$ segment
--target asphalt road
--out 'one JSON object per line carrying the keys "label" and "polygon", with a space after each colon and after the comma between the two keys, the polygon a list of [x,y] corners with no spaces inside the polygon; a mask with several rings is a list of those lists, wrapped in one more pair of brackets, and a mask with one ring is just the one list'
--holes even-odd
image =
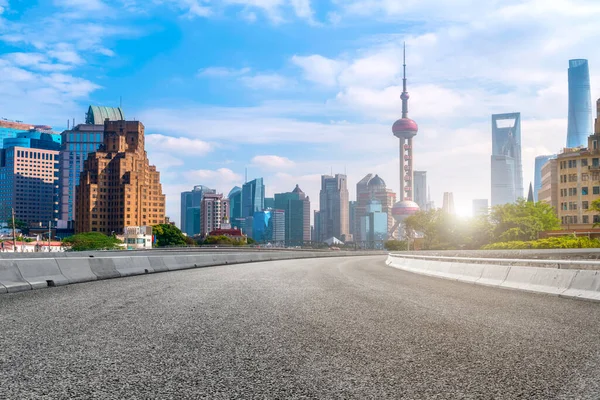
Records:
{"label": "asphalt road", "polygon": [[197,398],[220,399],[240,398],[435,399],[600,399],[600,304],[483,287],[417,275],[384,266],[384,256],[350,258],[288,261],[216,267],[109,280],[0,296],[0,398],[115,398],[165,399]]}

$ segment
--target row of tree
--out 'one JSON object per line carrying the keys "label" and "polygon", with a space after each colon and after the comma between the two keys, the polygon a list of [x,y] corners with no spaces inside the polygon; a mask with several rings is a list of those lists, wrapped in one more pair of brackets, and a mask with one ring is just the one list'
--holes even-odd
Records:
{"label": "row of tree", "polygon": [[[440,209],[418,212],[405,220],[405,227],[408,238],[416,232],[423,236],[421,247],[425,250],[458,249],[479,249],[494,243],[514,242],[518,241],[525,242],[538,240],[541,232],[561,229],[560,222],[554,210],[549,204],[542,202],[528,202],[522,199],[515,203],[502,205],[493,207],[489,214],[471,218],[461,218],[444,212]],[[393,246],[404,249],[408,245],[402,241],[395,243],[388,243],[386,247]],[[600,199],[592,204],[591,211],[600,212]]]}

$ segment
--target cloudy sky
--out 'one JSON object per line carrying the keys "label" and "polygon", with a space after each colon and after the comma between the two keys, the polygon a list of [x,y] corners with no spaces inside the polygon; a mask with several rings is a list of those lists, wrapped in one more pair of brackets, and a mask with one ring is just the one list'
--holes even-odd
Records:
{"label": "cloudy sky", "polygon": [[68,118],[82,123],[88,104],[118,106],[121,96],[126,116],[140,120],[146,125],[148,158],[159,168],[167,201],[167,214],[179,221],[179,193],[201,183],[226,193],[243,182],[246,167],[249,179],[264,177],[268,194],[292,190],[297,182],[317,207],[321,173],[348,173],[352,199],[357,181],[369,172],[380,174],[392,189],[398,191],[398,145],[390,126],[400,115],[402,43],[407,41],[410,102],[409,114],[421,126],[415,141],[415,169],[426,170],[432,198],[441,207],[443,192],[453,191],[458,212],[469,215],[472,199],[490,197],[491,113],[521,111],[525,186],[532,180],[535,155],[556,153],[566,142],[568,59],[588,58],[590,65],[593,100],[600,96],[600,63],[597,42],[600,32],[600,3],[596,0],[215,0],[0,0],[0,117],[65,128]]}

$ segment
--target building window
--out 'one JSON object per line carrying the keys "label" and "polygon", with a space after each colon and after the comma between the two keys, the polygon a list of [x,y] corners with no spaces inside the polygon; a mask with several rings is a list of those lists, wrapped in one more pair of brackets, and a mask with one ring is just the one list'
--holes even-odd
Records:
{"label": "building window", "polygon": [[593,194],[595,195],[600,194],[600,186],[594,186],[593,189]]}
{"label": "building window", "polygon": [[586,224],[589,223],[589,217],[588,215],[584,215],[583,217],[582,215],[582,223]]}
{"label": "building window", "polygon": [[582,173],[581,178],[582,181],[588,181],[589,179],[589,174],[587,173]]}
{"label": "building window", "polygon": [[595,167],[596,167],[600,166],[599,158],[593,158],[592,161],[592,166]]}
{"label": "building window", "polygon": [[581,160],[581,165],[582,167],[587,166],[588,166],[588,159],[586,158],[582,159]]}
{"label": "building window", "polygon": [[582,204],[582,209],[587,210],[589,207],[589,202],[587,201],[583,201]]}
{"label": "building window", "polygon": [[581,192],[582,195],[588,195],[588,187],[582,187]]}
{"label": "building window", "polygon": [[593,223],[595,224],[600,223],[600,215],[594,215],[593,218]]}

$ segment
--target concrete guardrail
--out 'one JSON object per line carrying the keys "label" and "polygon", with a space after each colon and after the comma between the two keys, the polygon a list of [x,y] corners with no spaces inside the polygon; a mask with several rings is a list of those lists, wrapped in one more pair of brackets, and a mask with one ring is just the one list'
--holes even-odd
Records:
{"label": "concrete guardrail", "polygon": [[[389,254],[385,264],[389,266],[415,273],[459,281],[495,287],[556,295],[571,298],[600,301],[600,263],[596,261],[562,260],[505,259],[476,258],[433,256],[420,256],[409,254]],[[577,265],[581,269],[574,269]]]}
{"label": "concrete guardrail", "polygon": [[26,253],[20,253],[20,257],[14,255],[0,258],[0,293],[7,293],[106,279],[202,267],[255,262],[310,258],[383,255],[388,253],[369,251],[354,251],[350,252],[340,251],[331,252],[307,251],[270,251],[228,252],[224,251],[210,252],[206,251],[198,252],[185,251],[181,252],[121,252],[117,253],[99,252],[46,254],[45,258],[38,253],[32,258]]}

